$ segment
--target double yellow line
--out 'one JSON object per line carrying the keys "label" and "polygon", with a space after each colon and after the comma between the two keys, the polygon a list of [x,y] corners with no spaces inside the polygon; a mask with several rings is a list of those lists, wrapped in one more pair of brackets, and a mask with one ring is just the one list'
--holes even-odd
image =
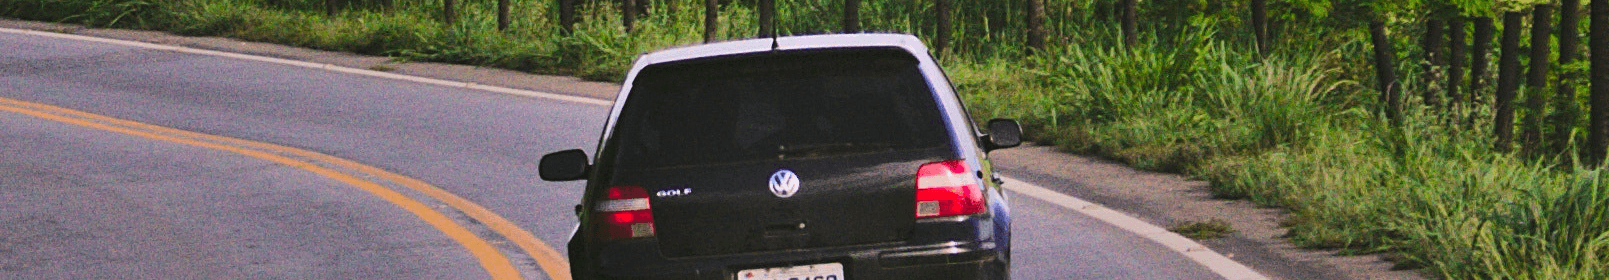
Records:
{"label": "double yellow line", "polygon": [[[0,112],[8,112],[56,122],[161,141],[211,149],[243,155],[303,170],[362,190],[404,209],[437,229],[469,251],[493,279],[522,279],[521,275],[510,260],[485,240],[431,207],[377,183],[362,179],[358,176],[368,176],[408,188],[454,208],[506,238],[531,257],[551,280],[571,280],[566,259],[529,232],[481,206],[422,181],[344,159],[319,153],[272,144],[193,132],[146,124],[36,103],[0,98]],[[352,173],[341,172],[325,166],[345,169]]]}

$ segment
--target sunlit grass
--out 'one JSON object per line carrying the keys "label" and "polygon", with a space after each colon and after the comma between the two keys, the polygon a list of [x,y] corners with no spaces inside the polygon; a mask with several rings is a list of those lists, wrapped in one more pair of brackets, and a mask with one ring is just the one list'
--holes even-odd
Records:
{"label": "sunlit grass", "polygon": [[1394,252],[1405,267],[1423,266],[1446,278],[1589,278],[1602,276],[1609,267],[1604,255],[1609,244],[1609,187],[1601,171],[1566,168],[1569,158],[1536,160],[1492,151],[1489,132],[1490,109],[1411,107],[1405,126],[1392,126],[1373,111],[1376,93],[1347,77],[1343,69],[1324,67],[1334,63],[1335,50],[1257,59],[1218,40],[1173,39],[1186,44],[1146,44],[1130,50],[1121,49],[1110,34],[1106,43],[1065,46],[1030,62],[961,60],[950,64],[951,75],[981,118],[1002,116],[1020,118],[1035,130],[1032,137],[1074,151],[1101,155],[1151,169],[1181,171],[1212,182],[1215,195],[1291,209],[1290,238],[1299,245],[1358,253]]}

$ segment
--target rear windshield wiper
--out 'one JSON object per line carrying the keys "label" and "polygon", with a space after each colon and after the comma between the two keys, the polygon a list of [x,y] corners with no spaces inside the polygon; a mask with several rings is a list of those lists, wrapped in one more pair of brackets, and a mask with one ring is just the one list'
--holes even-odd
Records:
{"label": "rear windshield wiper", "polygon": [[826,155],[885,151],[895,145],[888,143],[811,143],[809,144],[797,144],[779,145],[777,153],[781,156],[788,157],[809,157]]}

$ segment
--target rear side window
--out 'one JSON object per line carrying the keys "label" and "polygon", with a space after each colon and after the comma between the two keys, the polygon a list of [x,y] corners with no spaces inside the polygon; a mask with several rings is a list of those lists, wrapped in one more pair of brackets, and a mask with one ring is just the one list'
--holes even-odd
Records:
{"label": "rear side window", "polygon": [[617,166],[623,168],[658,168],[886,152],[901,150],[945,147],[949,144],[940,112],[913,56],[899,49],[833,49],[771,53],[710,59],[651,66],[639,72],[616,126]]}

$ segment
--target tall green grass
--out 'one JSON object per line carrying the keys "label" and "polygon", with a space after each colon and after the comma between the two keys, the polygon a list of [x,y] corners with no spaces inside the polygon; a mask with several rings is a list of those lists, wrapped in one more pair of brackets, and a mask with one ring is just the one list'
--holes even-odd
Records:
{"label": "tall green grass", "polygon": [[[1317,247],[1344,248],[1356,252],[1397,252],[1405,255],[1405,266],[1427,265],[1446,278],[1502,278],[1545,279],[1601,277],[1609,264],[1602,259],[1604,246],[1609,244],[1609,207],[1603,173],[1595,170],[1561,170],[1547,163],[1492,152],[1486,139],[1485,134],[1454,127],[1419,125],[1394,127],[1368,113],[1340,114],[1342,121],[1322,126],[1316,131],[1319,137],[1302,151],[1285,150],[1230,158],[1204,165],[1197,173],[1208,175],[1220,193],[1239,193],[1271,205],[1278,205],[1294,210],[1290,236],[1298,243]],[[1435,118],[1419,115],[1418,124],[1438,123]]]}
{"label": "tall green grass", "polygon": [[[1033,137],[1070,151],[1102,155],[1145,168],[1183,172],[1211,181],[1215,196],[1244,199],[1292,210],[1289,238],[1300,245],[1321,248],[1339,248],[1348,253],[1389,253],[1398,255],[1401,268],[1428,267],[1428,272],[1446,278],[1580,279],[1602,277],[1609,274],[1609,180],[1603,171],[1571,168],[1571,158],[1537,159],[1491,151],[1488,108],[1429,108],[1413,99],[1404,126],[1393,126],[1378,116],[1377,93],[1355,79],[1368,73],[1337,66],[1367,50],[1350,41],[1326,50],[1311,48],[1260,58],[1210,35],[1210,28],[1175,34],[1166,45],[1157,38],[1133,48],[1121,48],[1114,33],[1102,30],[1088,31],[1093,43],[1057,46],[1046,55],[1019,61],[959,60],[949,63],[952,77],[980,116],[1022,118],[1032,129]],[[1410,92],[1425,88],[1416,80],[1418,65],[1405,63],[1398,70],[1407,73]]]}
{"label": "tall green grass", "polygon": [[1313,127],[1325,123],[1344,108],[1323,101],[1344,89],[1356,88],[1355,83],[1333,77],[1331,71],[1315,66],[1313,58],[1303,56],[1259,58],[1212,38],[1213,31],[1200,29],[1183,34],[1171,44],[1147,42],[1133,48],[1119,48],[1115,32],[1103,31],[1089,36],[1107,38],[1110,42],[1053,46],[1046,55],[1029,58],[1030,71],[1019,71],[1010,63],[957,63],[958,72],[975,72],[983,75],[957,74],[963,92],[983,93],[972,95],[971,102],[985,108],[979,115],[1006,116],[1022,119],[1040,133],[1038,138],[1053,141],[1069,151],[1096,153],[1129,161],[1142,167],[1180,171],[1209,156],[1252,153],[1278,147],[1303,144]]}
{"label": "tall green grass", "polygon": [[[1274,55],[1253,55],[1243,32],[1219,32],[1240,28],[1230,2],[1160,0],[1141,17],[1154,18],[1138,46],[1123,47],[1114,24],[1103,21],[1106,2],[1050,0],[1052,47],[1031,56],[1023,48],[1024,25],[1021,12],[1018,1],[958,1],[952,13],[955,43],[942,59],[950,76],[979,118],[1008,117],[1023,121],[1033,139],[1074,152],[1100,155],[1150,169],[1181,172],[1210,181],[1215,195],[1290,209],[1289,238],[1300,245],[1359,253],[1392,253],[1403,267],[1425,267],[1429,273],[1448,278],[1598,278],[1609,273],[1609,174],[1594,168],[1582,168],[1571,159],[1524,157],[1492,151],[1487,128],[1491,113],[1488,108],[1428,108],[1411,97],[1403,126],[1396,126],[1379,118],[1378,94],[1370,84],[1369,49],[1358,30],[1292,21]],[[463,0],[460,22],[440,23],[439,1],[365,1],[346,6],[334,17],[325,16],[320,0],[0,0],[0,16],[91,25],[165,30],[190,35],[224,36],[331,50],[391,56],[399,60],[451,62],[618,81],[639,53],[702,41],[702,5],[693,0],[650,0],[649,13],[629,32],[620,27],[620,11],[608,1],[582,1],[575,35],[560,35],[551,14],[554,0],[514,0],[513,25],[509,31],[496,31],[493,0]],[[928,1],[862,1],[863,30],[911,33],[927,39],[933,31],[933,8]],[[781,34],[827,34],[838,28],[842,2],[833,0],[778,1],[778,28]],[[757,32],[751,1],[738,0],[722,6],[719,40],[748,38]],[[1405,60],[1397,67],[1409,92],[1435,88],[1415,79],[1422,76],[1416,62]],[[1183,16],[1174,2],[1206,3],[1205,13]],[[677,1],[677,11],[662,10],[664,1]]]}

